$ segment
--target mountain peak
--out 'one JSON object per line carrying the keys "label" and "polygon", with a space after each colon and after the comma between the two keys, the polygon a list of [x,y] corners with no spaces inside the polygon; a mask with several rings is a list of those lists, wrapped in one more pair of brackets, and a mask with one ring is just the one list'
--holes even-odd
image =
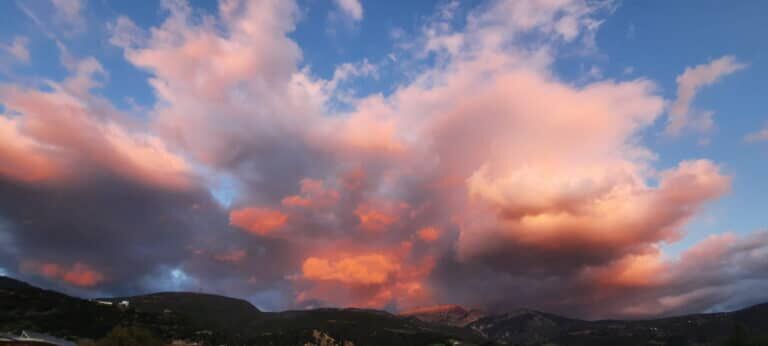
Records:
{"label": "mountain peak", "polygon": [[400,313],[401,316],[409,317],[413,317],[426,322],[457,326],[464,326],[484,316],[485,313],[476,309],[468,309],[459,305],[451,304],[439,305],[422,307],[409,310]]}

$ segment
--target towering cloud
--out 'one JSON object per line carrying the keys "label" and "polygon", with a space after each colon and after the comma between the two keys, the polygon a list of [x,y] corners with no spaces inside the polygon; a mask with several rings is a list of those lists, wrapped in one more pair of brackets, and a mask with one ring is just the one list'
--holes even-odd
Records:
{"label": "towering cloud", "polygon": [[[142,121],[123,113],[96,92],[109,72],[94,58],[63,58],[70,76],[43,89],[6,83],[0,87],[4,116],[0,118],[0,242],[0,265],[18,275],[81,292],[121,294],[154,289],[197,289],[246,297],[265,309],[335,305],[401,309],[436,303],[457,303],[499,308],[526,306],[590,317],[654,315],[716,308],[718,303],[741,304],[721,297],[750,288],[746,278],[765,286],[766,270],[760,265],[768,239],[762,233],[743,238],[725,234],[707,240],[671,260],[660,249],[682,238],[687,222],[730,189],[728,171],[709,159],[690,159],[663,168],[640,136],[662,116],[666,103],[653,81],[643,78],[622,81],[602,80],[576,85],[559,78],[553,65],[564,51],[595,49],[595,34],[611,3],[573,0],[490,1],[472,10],[459,22],[457,5],[448,4],[424,24],[400,54],[418,66],[389,93],[344,97],[345,107],[337,107],[342,83],[350,77],[376,74],[377,68],[369,63],[340,65],[329,79],[320,78],[302,64],[302,50],[290,37],[300,12],[295,2],[279,0],[251,1],[223,0],[212,14],[180,1],[162,1],[164,21],[147,29],[122,16],[110,24],[111,43],[121,48],[127,61],[150,75],[148,82],[156,99]],[[674,132],[684,127],[692,100],[699,88],[743,67],[734,58],[725,57],[687,71],[678,78],[680,95],[670,111]],[[355,20],[363,17],[357,1],[338,1]]]}

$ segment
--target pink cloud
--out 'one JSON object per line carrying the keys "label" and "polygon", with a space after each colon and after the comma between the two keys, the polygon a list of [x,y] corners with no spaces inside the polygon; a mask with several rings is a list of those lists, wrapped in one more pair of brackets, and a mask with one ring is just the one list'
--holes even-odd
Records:
{"label": "pink cloud", "polygon": [[5,162],[0,168],[0,175],[27,182],[36,182],[49,180],[60,175],[61,166],[53,158],[47,155],[44,148],[33,140],[20,133],[19,124],[16,120],[0,117],[0,161]]}
{"label": "pink cloud", "polygon": [[[709,300],[709,292],[685,295],[686,280],[718,282],[719,278],[691,276],[683,268],[724,270],[721,263],[750,263],[737,248],[746,242],[705,241],[677,262],[664,260],[659,246],[679,240],[688,221],[710,202],[728,192],[731,181],[714,161],[690,160],[658,173],[655,156],[639,139],[665,111],[665,102],[653,82],[642,78],[624,81],[600,80],[579,86],[559,79],[552,67],[561,42],[588,47],[600,22],[594,14],[604,8],[584,1],[497,1],[469,13],[463,31],[452,27],[456,9],[446,6],[435,21],[425,26],[417,45],[442,63],[420,70],[390,93],[354,97],[337,93],[345,68],[331,81],[314,76],[308,68],[299,68],[302,52],[289,36],[300,13],[294,1],[259,1],[221,1],[217,13],[201,17],[184,2],[163,2],[166,20],[147,31],[121,16],[111,27],[112,43],[122,48],[128,62],[148,72],[157,101],[148,113],[149,124],[137,123],[91,92],[108,73],[93,58],[65,62],[72,75],[46,92],[10,86],[0,88],[1,102],[20,116],[0,119],[0,160],[11,164],[0,168],[1,176],[23,182],[64,181],[104,172],[164,189],[197,188],[195,175],[223,175],[237,181],[236,209],[229,210],[229,225],[260,236],[280,236],[280,242],[304,251],[291,252],[281,272],[265,278],[254,274],[252,282],[292,285],[297,304],[316,300],[331,304],[375,307],[420,305],[434,300],[469,301],[476,298],[486,305],[507,298],[512,287],[521,301],[598,314],[665,313],[693,301]],[[739,68],[733,60],[713,71],[696,69],[681,76],[680,109],[687,110],[696,90]],[[104,279],[92,267],[52,265],[35,268],[43,275],[91,287]],[[209,253],[216,261],[240,263],[248,259],[246,248]],[[338,112],[329,100],[345,99],[349,111]],[[531,44],[518,44],[528,33],[546,38]],[[626,312],[617,303],[623,295],[632,299]],[[566,289],[573,298],[541,300],[541,296],[561,297]],[[711,264],[701,252],[718,254]],[[600,298],[606,302],[598,306],[583,307]],[[283,252],[264,244],[267,253]]]}
{"label": "pink cloud", "polygon": [[169,150],[162,140],[148,133],[132,129],[125,117],[100,98],[88,94],[90,89],[98,85],[92,77],[101,71],[100,64],[91,59],[73,62],[74,74],[59,84],[53,84],[54,91],[40,91],[5,85],[0,85],[0,99],[6,108],[19,114],[14,119],[0,118],[0,130],[6,134],[0,141],[4,141],[1,155],[6,155],[11,163],[18,166],[5,173],[25,181],[82,179],[90,174],[93,169],[107,171],[147,184],[175,189],[184,189],[190,186],[191,169],[186,160]]}

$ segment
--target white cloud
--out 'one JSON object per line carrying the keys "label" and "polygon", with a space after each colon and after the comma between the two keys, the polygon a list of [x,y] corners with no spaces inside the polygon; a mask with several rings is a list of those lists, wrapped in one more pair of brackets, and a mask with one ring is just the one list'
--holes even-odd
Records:
{"label": "white cloud", "polygon": [[347,15],[353,19],[353,20],[358,21],[362,20],[363,16],[363,9],[361,3],[357,0],[335,0],[336,5]]}
{"label": "white cloud", "polygon": [[677,135],[687,128],[700,131],[705,131],[711,128],[713,124],[712,119],[713,112],[709,111],[693,112],[691,109],[691,105],[696,95],[702,87],[711,85],[728,75],[740,70],[747,66],[739,62],[733,56],[727,55],[708,63],[686,68],[684,72],[677,77],[677,97],[670,107],[669,112],[668,124],[665,130],[668,135]]}

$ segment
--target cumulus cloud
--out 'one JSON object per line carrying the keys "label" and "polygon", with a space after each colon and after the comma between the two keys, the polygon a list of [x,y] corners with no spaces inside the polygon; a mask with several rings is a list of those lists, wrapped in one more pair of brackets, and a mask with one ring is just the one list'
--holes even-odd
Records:
{"label": "cumulus cloud", "polygon": [[[322,79],[301,65],[302,49],[289,37],[299,12],[294,1],[222,1],[214,13],[203,12],[182,1],[162,2],[165,19],[157,26],[143,29],[123,16],[110,23],[111,43],[121,48],[127,61],[150,74],[148,82],[157,99],[142,122],[125,115],[92,91],[108,81],[108,72],[95,60],[62,54],[70,76],[41,90],[9,84],[0,87],[0,100],[9,114],[0,118],[0,172],[0,234],[1,246],[14,250],[0,255],[0,265],[46,283],[119,294],[166,287],[209,291],[245,297],[271,309],[332,305],[401,309],[435,303],[454,303],[503,308],[521,305],[589,317],[654,315],[714,308],[722,296],[745,287],[722,288],[724,280],[739,282],[760,270],[730,273],[731,266],[760,266],[747,252],[764,248],[764,238],[707,240],[676,260],[666,260],[660,248],[683,237],[687,223],[708,203],[728,192],[731,180],[717,163],[704,159],[685,160],[669,167],[657,167],[656,156],[639,138],[663,114],[665,102],[653,81],[642,78],[620,81],[596,79],[580,86],[559,79],[552,66],[563,49],[591,49],[603,14],[613,8],[607,1],[492,1],[469,12],[465,21],[453,21],[459,4],[450,3],[421,27],[410,54],[437,63],[421,66],[388,94],[357,95],[343,90],[349,78],[377,75],[377,68],[366,61],[338,66],[332,78]],[[741,65],[728,59],[712,71],[696,67],[678,78],[692,101],[695,91]],[[214,200],[220,176],[233,180],[232,202],[222,206]],[[334,105],[340,98],[348,105],[341,111]],[[714,259],[699,254],[717,253]]]}
{"label": "cumulus cloud", "polygon": [[679,135],[685,128],[701,131],[707,131],[712,128],[713,124],[712,118],[713,112],[709,111],[692,111],[691,106],[697,94],[702,88],[713,84],[726,76],[746,68],[746,65],[738,61],[733,56],[727,55],[711,61],[710,62],[692,67],[687,67],[683,73],[677,77],[677,97],[670,106],[668,120],[665,132],[670,135]]}

